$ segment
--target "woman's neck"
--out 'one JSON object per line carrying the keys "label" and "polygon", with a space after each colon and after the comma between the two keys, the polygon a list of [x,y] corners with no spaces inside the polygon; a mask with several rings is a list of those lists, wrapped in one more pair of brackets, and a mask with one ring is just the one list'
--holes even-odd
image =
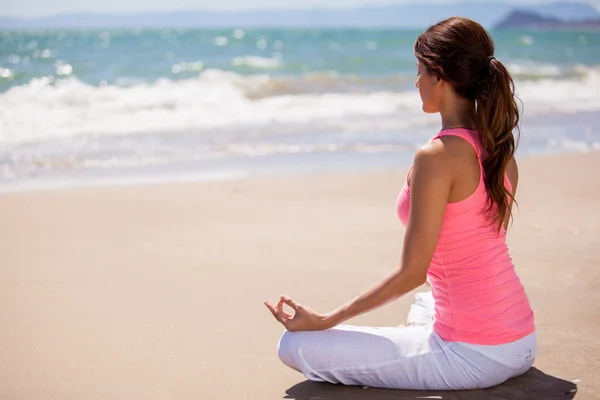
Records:
{"label": "woman's neck", "polygon": [[455,100],[442,105],[440,112],[442,125],[442,130],[446,130],[456,128],[460,128],[475,129],[476,126],[475,121],[475,102],[470,100],[454,99]]}

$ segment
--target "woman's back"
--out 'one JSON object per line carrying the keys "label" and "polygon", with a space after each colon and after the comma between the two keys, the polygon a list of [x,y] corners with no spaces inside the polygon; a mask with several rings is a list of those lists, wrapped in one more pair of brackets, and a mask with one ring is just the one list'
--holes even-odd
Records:
{"label": "woman's back", "polygon": [[[436,318],[434,329],[445,340],[481,344],[503,344],[522,338],[534,331],[533,316],[527,297],[513,266],[506,243],[505,229],[498,230],[491,222],[487,209],[488,201],[481,164],[482,144],[477,131],[463,129],[450,129],[442,132],[433,139],[443,141],[457,156],[457,161],[447,167],[455,169],[455,178],[435,251],[428,272],[428,277],[436,303]],[[407,177],[407,182],[398,199],[398,213],[403,223],[407,225],[410,206],[410,181]],[[512,191],[512,185],[509,179],[505,179],[506,187]]]}
{"label": "woman's back", "polygon": [[[321,315],[283,296],[278,305],[268,304],[270,311],[288,330],[280,339],[279,358],[289,366],[304,373],[310,380],[378,387],[409,389],[470,389],[490,387],[522,374],[532,367],[537,350],[532,311],[522,285],[515,272],[505,241],[505,232],[517,183],[517,173],[514,155],[520,113],[514,94],[514,82],[504,64],[495,58],[493,39],[481,25],[467,18],[453,17],[431,26],[416,39],[414,47],[418,77],[416,83],[425,113],[440,113],[442,132],[415,154],[413,165],[398,199],[398,213],[406,228],[402,253],[398,267],[363,293],[329,313]],[[428,279],[433,291],[416,295],[406,326],[383,328],[341,326],[343,322],[388,303],[420,287]],[[293,308],[293,316],[283,311],[283,303]]]}

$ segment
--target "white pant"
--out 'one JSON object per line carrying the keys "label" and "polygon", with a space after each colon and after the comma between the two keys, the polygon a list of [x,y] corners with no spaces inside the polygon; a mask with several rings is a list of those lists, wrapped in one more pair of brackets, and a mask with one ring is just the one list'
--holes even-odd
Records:
{"label": "white pant", "polygon": [[411,308],[406,326],[394,327],[362,327],[342,325],[325,331],[284,332],[279,342],[278,355],[284,364],[302,373],[308,380],[383,388],[422,390],[464,390],[490,387],[522,374],[532,366],[538,348],[535,333],[511,343],[499,345],[475,345],[458,342],[445,342],[433,330],[433,296],[429,292],[416,294],[417,301]]}

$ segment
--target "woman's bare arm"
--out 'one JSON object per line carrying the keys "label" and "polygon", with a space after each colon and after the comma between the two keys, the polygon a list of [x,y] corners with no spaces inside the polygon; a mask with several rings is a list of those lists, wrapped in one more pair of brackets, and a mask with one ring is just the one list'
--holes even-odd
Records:
{"label": "woman's bare arm", "polygon": [[399,267],[385,278],[367,290],[358,297],[325,316],[326,327],[332,327],[356,316],[372,310],[392,301],[425,283],[427,272],[437,244],[453,179],[452,170],[449,166],[451,158],[444,146],[439,140],[428,144],[416,153],[411,176],[411,203],[409,220],[404,240],[404,246]]}

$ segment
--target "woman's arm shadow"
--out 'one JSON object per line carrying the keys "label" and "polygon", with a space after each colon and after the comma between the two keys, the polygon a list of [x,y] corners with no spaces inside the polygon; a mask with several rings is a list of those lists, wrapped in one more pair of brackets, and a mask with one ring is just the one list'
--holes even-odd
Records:
{"label": "woman's arm shadow", "polygon": [[549,400],[559,399],[564,400],[573,399],[577,389],[576,385],[572,382],[546,374],[536,368],[532,368],[522,376],[512,379],[498,386],[482,390],[460,391],[418,391],[390,390],[356,387],[306,381],[293,386],[286,391],[285,399],[306,400],[387,400],[430,399],[453,400],[534,400],[538,399]]}

